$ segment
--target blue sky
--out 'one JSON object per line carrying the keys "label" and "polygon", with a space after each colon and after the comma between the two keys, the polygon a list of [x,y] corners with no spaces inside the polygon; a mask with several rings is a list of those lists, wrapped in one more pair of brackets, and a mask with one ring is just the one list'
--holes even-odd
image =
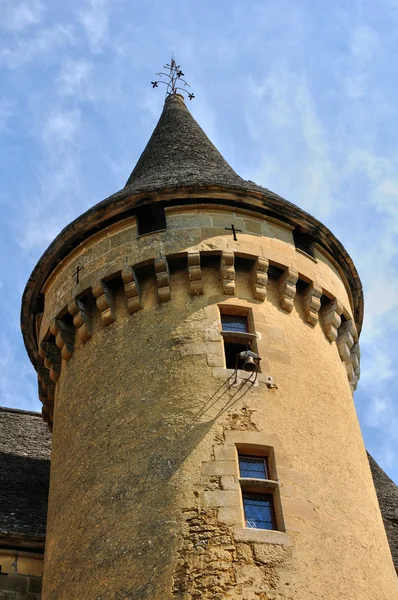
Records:
{"label": "blue sky", "polygon": [[68,0],[0,0],[0,201],[3,215],[0,224],[0,284],[2,323],[0,334],[0,405],[39,410],[35,374],[25,353],[19,327],[20,298],[28,276],[40,255],[62,227],[97,202],[124,186],[160,115],[164,90],[152,90],[149,82],[174,51],[197,97],[188,107],[215,144],[239,174],[269,188],[315,215],[331,228],[350,253],[360,273],[365,288],[365,323],[362,335],[362,375],[355,400],[367,448],[396,482],[398,478],[397,336],[398,332],[398,201],[398,114],[396,66],[398,62],[398,0],[337,0],[328,3],[317,0],[216,0],[188,1]]}

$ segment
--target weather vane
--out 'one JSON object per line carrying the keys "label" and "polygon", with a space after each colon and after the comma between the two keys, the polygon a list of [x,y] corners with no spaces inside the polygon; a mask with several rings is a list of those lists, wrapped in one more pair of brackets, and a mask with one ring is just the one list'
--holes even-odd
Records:
{"label": "weather vane", "polygon": [[[176,94],[180,91],[187,94],[190,101],[196,96],[187,90],[186,87],[190,87],[184,78],[183,80],[184,75],[180,65],[177,65],[172,55],[170,64],[164,65],[164,69],[168,69],[168,72],[160,72],[155,74],[161,79],[151,82],[153,88],[158,87],[159,82],[166,85],[166,96]],[[182,83],[185,87],[180,87]]]}

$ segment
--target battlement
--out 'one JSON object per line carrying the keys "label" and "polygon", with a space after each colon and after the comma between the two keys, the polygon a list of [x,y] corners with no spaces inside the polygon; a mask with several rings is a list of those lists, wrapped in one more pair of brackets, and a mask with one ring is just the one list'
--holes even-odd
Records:
{"label": "battlement", "polygon": [[[343,294],[344,302],[333,294],[336,284],[327,289],[318,284],[319,278],[312,280],[305,274],[282,262],[281,252],[277,261],[253,254],[215,249],[186,251],[149,259],[111,272],[112,264],[107,264],[105,277],[98,278],[94,269],[81,281],[79,292],[65,303],[64,295],[59,299],[57,280],[53,280],[48,292],[49,300],[45,305],[45,310],[38,320],[38,361],[39,395],[42,402],[44,418],[51,424],[55,399],[55,387],[61,373],[62,365],[71,358],[76,348],[89,342],[99,329],[110,326],[128,314],[138,320],[140,312],[171,301],[177,294],[187,299],[203,295],[208,306],[217,306],[222,303],[254,306],[266,302],[271,290],[272,299],[287,316],[295,309],[310,329],[321,325],[327,343],[333,343],[347,372],[348,381],[352,391],[356,388],[360,372],[358,335],[347,298]],[[198,342],[185,344],[185,353],[204,354],[215,371],[226,368],[219,320],[210,324],[210,329],[203,331],[204,338]],[[57,303],[50,301],[56,290]],[[91,277],[92,284],[87,286],[87,278]],[[77,258],[70,262],[73,269]],[[300,255],[301,261],[310,259]]]}

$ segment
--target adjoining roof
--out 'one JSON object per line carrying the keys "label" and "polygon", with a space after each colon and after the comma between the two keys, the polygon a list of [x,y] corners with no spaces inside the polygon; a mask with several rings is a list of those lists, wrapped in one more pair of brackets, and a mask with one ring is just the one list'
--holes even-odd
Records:
{"label": "adjoining roof", "polygon": [[21,325],[26,347],[32,362],[36,367],[37,349],[35,326],[35,314],[42,310],[40,297],[42,286],[55,266],[79,244],[99,230],[134,213],[139,206],[158,201],[167,202],[171,200],[182,204],[198,197],[202,203],[206,201],[206,194],[211,193],[212,202],[227,202],[277,218],[294,226],[300,225],[336,259],[343,271],[352,292],[354,316],[359,333],[361,329],[363,316],[363,289],[358,274],[352,260],[343,246],[326,226],[311,215],[280,196],[237,175],[210,141],[185,106],[184,99],[177,94],[172,94],[166,100],[161,117],[145,149],[124,188],[94,206],[66,227],[50,245],[38,262],[29,279],[23,295],[21,314]]}
{"label": "adjoining roof", "polygon": [[237,175],[206,135],[187,109],[183,97],[177,93],[167,96],[162,114],[150,139],[139,159],[126,184],[130,193],[181,186],[201,186],[220,185],[228,187],[241,187],[248,183]]}
{"label": "adjoining roof", "polygon": [[369,453],[368,458],[375,487],[383,520],[395,567],[398,572],[398,487],[388,476]]}
{"label": "adjoining roof", "polygon": [[0,543],[4,545],[17,546],[24,548],[42,548],[44,544],[46,525],[50,467],[51,436],[41,414],[19,410],[0,407],[0,471],[1,475],[0,496]]}

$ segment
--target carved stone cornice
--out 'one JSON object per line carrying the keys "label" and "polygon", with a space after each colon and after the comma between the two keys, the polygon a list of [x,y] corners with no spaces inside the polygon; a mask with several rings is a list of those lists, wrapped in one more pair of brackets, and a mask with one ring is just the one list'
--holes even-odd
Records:
{"label": "carved stone cornice", "polygon": [[[99,321],[105,326],[111,326],[116,319],[115,300],[108,284],[99,281],[86,291],[86,296],[76,298],[60,312],[64,317],[57,317],[50,319],[50,325],[39,346],[37,367],[39,383],[39,396],[44,405],[43,416],[51,424],[55,392],[55,384],[61,373],[62,363],[72,357],[76,343],[87,344],[94,333],[92,314],[87,301],[87,294],[92,293],[96,300],[96,308],[100,316]],[[305,321],[314,327],[317,323],[319,313],[325,335],[330,342],[336,342],[336,348],[345,367],[349,383],[352,390],[356,388],[360,372],[359,362],[360,358],[357,330],[353,319],[347,319],[342,323],[342,315],[350,315],[347,309],[336,297],[319,309],[323,292],[322,288],[315,282],[307,283],[307,287],[299,297],[302,304]],[[252,290],[253,299],[264,301],[267,295],[267,289],[269,260],[262,257],[251,256],[247,260],[247,287]],[[129,312],[133,314],[141,308],[140,284],[136,273],[139,265],[125,267],[122,272],[116,272],[113,278],[121,278]],[[278,279],[278,285],[281,308],[289,313],[293,310],[297,289],[296,284],[300,275],[293,269],[288,267]],[[204,294],[201,263],[203,252],[181,253],[180,259],[185,257],[188,274],[190,295]],[[153,265],[156,275],[158,301],[162,303],[171,300],[171,281],[167,256],[153,259]],[[220,255],[220,280],[223,293],[230,296],[235,293],[235,253],[223,251]],[[69,313],[73,318],[73,326],[66,317]],[[214,250],[208,254],[214,255]]]}
{"label": "carved stone cornice", "polygon": [[363,294],[360,279],[351,259],[341,244],[327,228],[313,217],[276,194],[242,180],[243,188],[239,190],[215,185],[210,187],[184,186],[177,189],[166,189],[136,193],[132,193],[129,188],[125,188],[95,206],[66,227],[45,252],[32,272],[24,292],[21,317],[21,324],[26,347],[33,363],[37,357],[37,345],[35,341],[35,315],[40,304],[40,295],[44,284],[56,266],[76,248],[82,241],[89,239],[108,226],[110,222],[121,221],[130,218],[132,207],[159,201],[175,206],[186,206],[194,200],[202,204],[230,207],[237,202],[246,210],[263,219],[271,217],[291,226],[305,225],[306,229],[314,238],[338,263],[351,290],[354,304],[354,316],[359,332],[361,328],[363,313]]}

